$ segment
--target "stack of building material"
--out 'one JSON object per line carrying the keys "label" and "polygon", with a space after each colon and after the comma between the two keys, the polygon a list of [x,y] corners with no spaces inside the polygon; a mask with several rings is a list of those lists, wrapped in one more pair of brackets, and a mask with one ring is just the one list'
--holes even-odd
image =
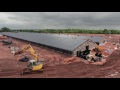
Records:
{"label": "stack of building material", "polygon": [[20,49],[17,47],[10,47],[11,53],[14,53],[18,51]]}

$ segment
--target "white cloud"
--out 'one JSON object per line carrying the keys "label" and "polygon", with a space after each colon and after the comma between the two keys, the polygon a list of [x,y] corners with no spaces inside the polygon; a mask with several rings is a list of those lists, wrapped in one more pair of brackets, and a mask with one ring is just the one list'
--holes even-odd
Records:
{"label": "white cloud", "polygon": [[120,12],[0,12],[0,28],[5,27],[3,26],[8,27],[12,29],[25,29],[23,28],[32,29],[50,29],[55,28],[53,29],[62,28],[77,28],[94,29],[102,29],[106,28],[111,29],[120,29]]}

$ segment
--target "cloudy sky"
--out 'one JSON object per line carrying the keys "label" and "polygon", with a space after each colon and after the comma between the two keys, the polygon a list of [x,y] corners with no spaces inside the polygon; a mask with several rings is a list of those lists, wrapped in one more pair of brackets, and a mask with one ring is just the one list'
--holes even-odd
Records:
{"label": "cloudy sky", "polygon": [[64,29],[68,28],[87,29],[119,29],[120,31],[120,12],[0,12],[0,28],[5,27],[7,27],[11,29]]}

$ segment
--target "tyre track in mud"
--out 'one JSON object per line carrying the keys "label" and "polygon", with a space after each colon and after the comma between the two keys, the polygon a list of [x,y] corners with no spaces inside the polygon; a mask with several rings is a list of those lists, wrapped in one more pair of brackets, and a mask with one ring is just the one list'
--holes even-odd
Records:
{"label": "tyre track in mud", "polygon": [[120,62],[119,58],[120,54],[120,50],[115,50],[108,58],[106,63],[102,65],[99,66],[98,64],[98,66],[89,64],[90,65],[86,64],[83,63],[83,62],[68,64],[70,65],[62,65],[54,67],[55,68],[57,69],[54,69],[59,71],[56,73],[58,77],[73,77],[88,78],[92,78],[92,77],[94,78],[105,77],[117,72],[116,76],[120,71]]}
{"label": "tyre track in mud", "polygon": [[36,73],[24,75],[20,76],[20,71],[21,71],[20,69],[16,70],[17,69],[12,70],[8,70],[8,72],[6,71],[0,71],[0,77],[13,77],[32,78],[30,77],[37,78],[57,78],[55,77],[60,78],[95,78],[110,77],[115,77],[115,75],[117,75],[120,71],[120,62],[119,58],[120,54],[120,50],[117,50],[113,52],[110,56],[109,58],[108,56],[107,62],[104,64],[99,66],[99,65],[86,64],[82,62],[73,63],[66,65],[51,66],[47,66],[44,68],[44,72],[42,73]]}
{"label": "tyre track in mud", "polygon": [[0,77],[6,76],[19,75],[20,75],[20,71],[22,70],[11,69],[9,70],[0,70]]}

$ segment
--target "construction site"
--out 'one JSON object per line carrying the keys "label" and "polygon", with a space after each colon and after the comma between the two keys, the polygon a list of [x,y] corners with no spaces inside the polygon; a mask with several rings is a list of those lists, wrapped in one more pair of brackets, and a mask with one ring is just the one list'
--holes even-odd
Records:
{"label": "construction site", "polygon": [[120,77],[120,65],[119,67],[120,62],[119,58],[120,52],[120,35],[112,34],[60,34],[39,33],[27,33],[19,32],[15,33],[11,32],[2,32],[4,33],[0,33],[0,78],[116,78]]}

